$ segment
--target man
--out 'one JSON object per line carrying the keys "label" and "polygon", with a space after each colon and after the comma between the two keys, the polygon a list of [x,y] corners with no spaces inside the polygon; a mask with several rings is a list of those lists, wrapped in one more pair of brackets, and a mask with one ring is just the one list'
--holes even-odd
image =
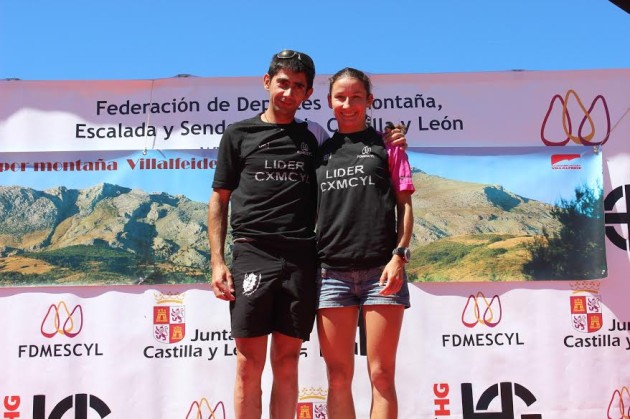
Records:
{"label": "man", "polygon": [[[316,212],[316,190],[314,158],[317,147],[328,137],[323,128],[315,123],[296,120],[295,115],[299,106],[312,95],[315,69],[312,59],[306,54],[290,50],[285,50],[273,56],[267,73],[263,79],[264,88],[269,92],[269,106],[262,114],[234,123],[227,128],[221,140],[209,206],[208,231],[211,253],[212,287],[216,297],[230,302],[231,330],[237,349],[237,369],[234,393],[235,417],[239,419],[260,418],[262,414],[261,377],[266,361],[268,338],[271,334],[270,360],[273,374],[273,383],[270,398],[270,417],[276,419],[295,418],[298,393],[298,361],[302,343],[311,333],[316,313],[316,256],[314,227]],[[231,224],[233,240],[233,263],[230,271],[225,262],[224,249],[227,232],[228,207],[231,207]]]}

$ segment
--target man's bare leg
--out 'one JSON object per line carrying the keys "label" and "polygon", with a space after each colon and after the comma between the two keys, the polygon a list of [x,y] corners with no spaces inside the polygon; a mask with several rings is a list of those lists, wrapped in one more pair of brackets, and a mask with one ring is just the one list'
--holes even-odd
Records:
{"label": "man's bare leg", "polygon": [[270,417],[273,419],[294,419],[296,414],[298,394],[298,364],[302,341],[301,339],[287,336],[279,333],[273,333],[272,337],[271,350],[270,356],[273,374],[273,382],[270,405]]}
{"label": "man's bare leg", "polygon": [[267,336],[250,338],[236,338],[235,340],[237,351],[237,367],[234,391],[234,406],[236,419],[260,419],[262,415],[262,400],[261,377],[265,365],[268,339]]}

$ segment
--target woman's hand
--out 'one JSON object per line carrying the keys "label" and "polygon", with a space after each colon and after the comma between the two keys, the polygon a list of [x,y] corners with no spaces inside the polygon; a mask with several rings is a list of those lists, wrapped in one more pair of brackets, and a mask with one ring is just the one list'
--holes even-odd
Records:
{"label": "woman's hand", "polygon": [[382,288],[379,292],[380,295],[391,295],[397,293],[401,288],[403,284],[403,277],[405,261],[399,256],[394,255],[390,261],[385,267],[382,274],[379,282]]}

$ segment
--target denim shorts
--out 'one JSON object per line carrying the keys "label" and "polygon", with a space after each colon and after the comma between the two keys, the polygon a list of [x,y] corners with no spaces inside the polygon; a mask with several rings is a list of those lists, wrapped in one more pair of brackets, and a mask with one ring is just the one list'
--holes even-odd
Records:
{"label": "denim shorts", "polygon": [[410,308],[410,299],[406,273],[403,278],[404,280],[400,290],[396,294],[386,295],[380,295],[379,291],[383,288],[379,282],[384,266],[374,268],[354,270],[337,270],[326,268],[318,269],[318,308],[327,308],[372,305],[402,305],[406,308]]}

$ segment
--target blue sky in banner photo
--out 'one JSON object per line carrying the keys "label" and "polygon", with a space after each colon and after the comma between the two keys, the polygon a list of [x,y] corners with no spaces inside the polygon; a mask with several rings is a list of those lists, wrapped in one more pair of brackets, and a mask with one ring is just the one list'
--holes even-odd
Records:
{"label": "blue sky in banner photo", "polygon": [[263,75],[272,52],[287,48],[302,50],[314,56],[319,74],[331,74],[345,66],[353,66],[371,73],[425,73],[524,70],[564,70],[630,68],[630,15],[608,0],[389,0],[323,0],[312,2],[174,0],[0,0],[0,79],[47,80],[149,79],[188,74],[204,77]]}

